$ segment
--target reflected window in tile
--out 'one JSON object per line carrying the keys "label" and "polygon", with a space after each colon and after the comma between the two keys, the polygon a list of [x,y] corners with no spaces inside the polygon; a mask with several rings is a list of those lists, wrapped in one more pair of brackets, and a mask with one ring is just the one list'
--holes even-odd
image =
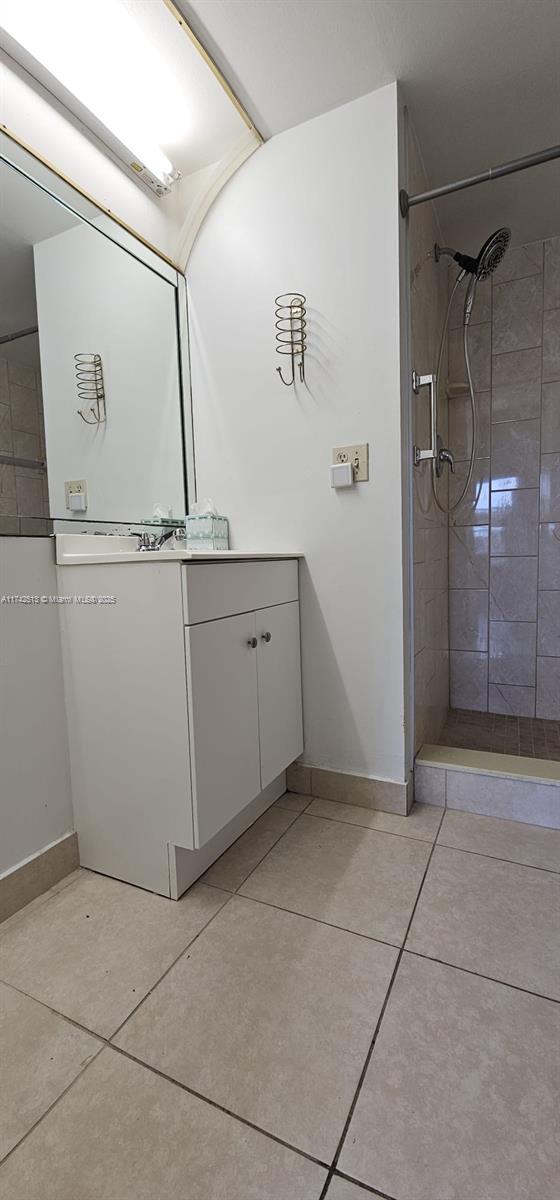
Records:
{"label": "reflected window in tile", "polygon": [[496,491],[492,493],[491,508],[491,555],[523,555],[528,556],[537,554],[538,541],[539,493],[536,489],[525,489]]}
{"label": "reflected window in tile", "polygon": [[492,436],[492,450],[491,469],[493,490],[503,490],[535,487],[539,486],[540,444],[540,420],[522,420],[501,423],[493,427]]}
{"label": "reflected window in tile", "polygon": [[536,625],[532,622],[519,622],[491,621],[489,629],[489,679],[491,683],[504,684],[516,684],[533,686],[535,682]]}
{"label": "reflected window in tile", "polygon": [[541,476],[540,481],[541,503],[540,514],[544,522],[560,520],[560,453],[543,453],[541,459]]}
{"label": "reflected window in tile", "polygon": [[535,621],[537,614],[537,575],[538,561],[537,557],[493,557],[490,561],[490,620]]}

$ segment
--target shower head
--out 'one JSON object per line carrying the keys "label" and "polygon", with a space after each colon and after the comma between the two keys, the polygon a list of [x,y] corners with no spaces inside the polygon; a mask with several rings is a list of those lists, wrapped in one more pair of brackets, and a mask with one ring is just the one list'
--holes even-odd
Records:
{"label": "shower head", "polygon": [[493,233],[483,245],[476,259],[447,247],[441,247],[436,244],[434,248],[436,262],[444,255],[452,257],[464,271],[472,275],[478,281],[488,278],[495,270],[504,257],[511,238],[511,229],[504,226]]}
{"label": "shower head", "polygon": [[503,227],[494,232],[483,245],[476,261],[476,277],[478,281],[488,278],[496,269],[502,260],[507,250],[511,237],[511,230],[507,227]]}

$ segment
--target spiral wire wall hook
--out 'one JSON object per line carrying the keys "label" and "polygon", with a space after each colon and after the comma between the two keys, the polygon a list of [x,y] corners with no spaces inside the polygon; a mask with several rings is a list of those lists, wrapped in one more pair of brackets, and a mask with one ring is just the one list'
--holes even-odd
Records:
{"label": "spiral wire wall hook", "polygon": [[276,368],[282,382],[286,386],[292,386],[295,382],[296,356],[300,356],[298,364],[299,378],[301,382],[305,382],[305,355],[307,334],[306,329],[306,297],[299,293],[288,293],[277,296],[275,300],[276,331],[276,351],[280,354],[289,355],[291,359],[291,380],[284,379],[281,366]]}
{"label": "spiral wire wall hook", "polygon": [[82,406],[77,410],[82,420],[89,425],[97,425],[106,422],[106,409],[102,362],[100,355],[91,353],[74,354],[78,396]]}

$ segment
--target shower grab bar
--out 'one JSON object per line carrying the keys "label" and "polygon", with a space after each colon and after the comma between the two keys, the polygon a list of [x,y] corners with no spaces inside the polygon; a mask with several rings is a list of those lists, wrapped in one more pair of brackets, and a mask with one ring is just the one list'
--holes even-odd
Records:
{"label": "shower grab bar", "polygon": [[430,425],[431,447],[427,449],[421,449],[414,444],[413,451],[413,462],[416,467],[425,460],[437,460],[438,456],[437,421],[436,374],[419,375],[413,370],[412,375],[412,389],[415,395],[418,395],[421,389],[427,386],[430,390]]}

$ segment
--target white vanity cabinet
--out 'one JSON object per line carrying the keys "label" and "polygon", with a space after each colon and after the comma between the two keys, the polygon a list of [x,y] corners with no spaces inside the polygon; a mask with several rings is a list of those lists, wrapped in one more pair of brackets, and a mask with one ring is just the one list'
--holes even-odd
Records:
{"label": "white vanity cabinet", "polygon": [[203,846],[252,798],[265,788],[302,752],[302,731],[299,632],[299,604],[295,601],[268,608],[196,625],[187,629],[186,647],[195,846]]}
{"label": "white vanity cabinet", "polygon": [[70,604],[61,610],[74,805],[82,865],[168,895],[175,894],[172,860],[175,846],[194,852],[188,868],[189,880],[209,864],[242,832],[245,809],[248,823],[259,813],[250,808],[264,792],[263,807],[283,789],[283,772],[303,749],[297,559],[166,562],[163,555],[134,562],[104,562],[59,567],[62,593],[116,598],[111,604]]}

